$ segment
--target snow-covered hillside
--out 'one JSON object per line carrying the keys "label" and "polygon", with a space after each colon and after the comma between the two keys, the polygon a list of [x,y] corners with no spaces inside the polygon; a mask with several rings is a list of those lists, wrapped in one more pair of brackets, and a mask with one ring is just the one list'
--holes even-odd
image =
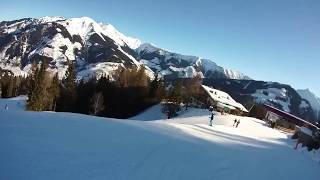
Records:
{"label": "snow-covered hillside", "polygon": [[275,103],[280,105],[284,111],[289,112],[290,112],[290,107],[289,109],[290,103],[290,98],[289,98],[287,90],[284,88],[269,88],[265,89],[257,89],[255,93],[251,95],[255,98],[255,101],[262,104],[265,103]]}
{"label": "snow-covered hillside", "polygon": [[[111,24],[106,24],[98,23],[88,17],[66,19],[61,17],[45,17],[38,19],[29,18],[13,21],[6,21],[0,22],[0,67],[3,69],[9,69],[17,75],[24,75],[28,73],[32,62],[48,61],[50,68],[53,72],[58,72],[62,78],[67,68],[67,62],[70,61],[76,62],[79,78],[89,78],[93,76],[110,75],[117,67],[121,66],[127,68],[139,67],[143,64],[136,59],[134,49],[140,46],[141,42],[137,39],[125,36],[114,28]],[[152,71],[149,68],[147,73],[153,77]]]}
{"label": "snow-covered hillside", "polygon": [[[181,113],[179,118],[167,120],[161,118],[159,105],[140,115],[140,119],[147,120],[153,117],[153,121],[125,120],[95,117],[70,113],[38,112],[26,112],[12,106],[18,105],[17,102],[10,104],[8,111],[2,108],[9,100],[0,99],[0,141],[1,145],[0,152],[0,179],[36,179],[130,179],[134,180],[149,179],[182,179],[186,180],[203,179],[248,179],[275,180],[286,179],[295,180],[306,179],[310,180],[319,178],[320,164],[308,158],[302,153],[293,149],[293,145],[288,142],[287,135],[264,126],[263,122],[257,119],[223,115],[216,115],[213,127],[208,126],[209,112],[205,110],[190,109]],[[238,128],[231,127],[234,118],[240,119],[241,123]]]}
{"label": "snow-covered hillside", "polygon": [[312,108],[316,114],[316,116],[319,111],[320,113],[320,98],[318,97],[308,89],[304,89],[306,90],[297,90],[298,93],[301,97],[309,102]]}
{"label": "snow-covered hillside", "polygon": [[210,78],[211,77],[217,78],[238,79],[251,79],[245,75],[240,72],[224,68],[218,65],[211,60],[210,60],[195,56],[184,55],[171,52],[157,47],[149,43],[145,43],[140,46],[136,50],[142,62],[143,63],[161,76],[167,76],[183,78],[190,78],[199,75],[202,77]]}

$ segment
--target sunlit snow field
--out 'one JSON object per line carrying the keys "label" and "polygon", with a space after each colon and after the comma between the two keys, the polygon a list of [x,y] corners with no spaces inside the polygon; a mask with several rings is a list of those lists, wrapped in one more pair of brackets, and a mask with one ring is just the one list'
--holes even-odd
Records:
{"label": "sunlit snow field", "polygon": [[[23,97],[8,99],[0,99],[0,179],[8,180],[21,179],[70,179],[124,179],[148,180],[153,179],[188,179],[192,180],[199,179],[266,179],[306,179],[310,180],[319,178],[320,164],[299,151],[294,150],[292,140],[288,139],[288,135],[269,128],[262,121],[252,118],[217,114],[214,119],[214,126],[208,126],[209,114],[207,110],[195,109],[183,110],[177,118],[166,120],[164,115],[160,113],[160,104],[152,107],[140,115],[127,120],[105,118],[69,113],[41,112],[28,112],[24,111],[25,102]],[[234,118],[240,119],[241,123],[238,128],[232,127]],[[5,104],[8,104],[9,110],[4,110]]]}

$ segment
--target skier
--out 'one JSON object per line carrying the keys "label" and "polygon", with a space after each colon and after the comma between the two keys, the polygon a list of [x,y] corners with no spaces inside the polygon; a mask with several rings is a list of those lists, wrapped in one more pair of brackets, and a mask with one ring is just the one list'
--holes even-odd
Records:
{"label": "skier", "polygon": [[8,104],[5,105],[5,110],[8,110]]}
{"label": "skier", "polygon": [[235,126],[237,122],[237,119],[234,119],[233,127],[234,126]]}
{"label": "skier", "polygon": [[208,125],[212,126],[212,122],[214,118],[214,112],[212,112],[210,119],[210,124]]}
{"label": "skier", "polygon": [[240,119],[239,119],[236,124],[236,129],[240,123]]}

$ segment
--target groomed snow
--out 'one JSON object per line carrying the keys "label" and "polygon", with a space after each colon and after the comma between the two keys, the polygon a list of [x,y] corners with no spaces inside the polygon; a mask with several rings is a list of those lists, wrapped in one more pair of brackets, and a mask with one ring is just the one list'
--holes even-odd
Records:
{"label": "groomed snow", "polygon": [[[274,179],[309,179],[307,180],[318,179],[320,167],[318,163],[308,158],[302,153],[293,149],[293,145],[288,142],[287,135],[275,130],[266,127],[262,121],[250,118],[216,114],[213,127],[208,126],[209,114],[207,110],[191,109],[182,111],[177,119],[166,120],[161,114],[159,105],[152,107],[133,119],[138,120],[125,120],[95,117],[69,113],[40,112],[24,112],[16,101],[20,100],[0,99],[0,141],[1,145],[0,152],[0,179],[36,179],[124,179],[140,180],[145,179],[182,179],[186,180],[203,179],[218,179],[222,180],[243,179],[249,180],[254,179],[267,180]],[[231,127],[235,118],[240,119],[241,123],[238,128]],[[4,110],[3,106],[11,101],[8,110]]]}

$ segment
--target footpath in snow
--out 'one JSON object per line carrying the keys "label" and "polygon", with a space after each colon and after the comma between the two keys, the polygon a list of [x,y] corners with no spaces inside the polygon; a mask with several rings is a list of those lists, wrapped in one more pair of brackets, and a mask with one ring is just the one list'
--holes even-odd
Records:
{"label": "footpath in snow", "polygon": [[[178,118],[167,120],[160,113],[160,106],[155,106],[139,115],[128,120],[105,118],[69,113],[40,112],[27,112],[22,110],[23,100],[11,102],[7,111],[2,107],[11,100],[0,99],[0,179],[31,179],[35,180],[40,179],[117,179],[121,180],[164,179],[168,180],[179,179],[189,180],[200,179],[218,179],[222,180],[251,179],[269,180],[273,179],[306,179],[310,180],[319,178],[320,168],[319,164],[307,157],[302,153],[293,149],[293,146],[287,138],[287,135],[275,130],[266,127],[263,122],[252,118],[227,115],[216,115],[213,127],[208,126],[209,118],[209,112],[205,110],[191,109],[182,113]],[[232,127],[234,118],[238,118],[241,122],[238,128]]]}

